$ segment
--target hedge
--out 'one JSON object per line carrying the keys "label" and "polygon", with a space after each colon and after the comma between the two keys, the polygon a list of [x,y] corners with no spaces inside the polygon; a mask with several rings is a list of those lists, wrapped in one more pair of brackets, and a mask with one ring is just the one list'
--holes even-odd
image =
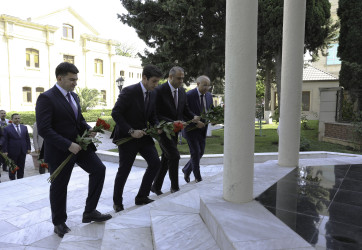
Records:
{"label": "hedge", "polygon": [[[87,112],[83,112],[83,116],[87,122],[96,122],[97,119],[102,116],[102,118],[112,125],[112,121],[114,123],[114,122],[111,116],[111,109],[98,109],[94,110],[88,110]],[[21,123],[24,124],[33,126],[35,122],[36,118],[35,117],[35,111],[23,111],[19,112],[15,111],[11,111],[13,112],[8,112],[6,116],[9,119],[11,119],[11,115],[15,113],[19,114],[21,117]],[[111,127],[112,129],[114,125]]]}

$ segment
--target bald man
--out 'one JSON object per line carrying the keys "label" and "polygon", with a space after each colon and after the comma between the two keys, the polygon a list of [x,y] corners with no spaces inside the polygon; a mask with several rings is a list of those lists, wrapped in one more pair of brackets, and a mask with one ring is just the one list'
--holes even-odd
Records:
{"label": "bald man", "polygon": [[[192,171],[196,182],[203,181],[200,172],[200,160],[204,153],[206,141],[207,125],[204,121],[200,120],[197,124],[191,124],[187,127],[185,129],[183,134],[187,141],[189,146],[191,158],[187,163],[182,170],[184,174],[184,178],[187,183],[190,182],[190,175]],[[197,78],[197,87],[192,90],[188,91],[186,95],[189,107],[192,112],[199,116],[204,112],[210,109],[213,105],[213,101],[211,93],[207,92],[211,89],[211,85],[209,77],[202,75]],[[196,126],[196,129],[193,128]]]}

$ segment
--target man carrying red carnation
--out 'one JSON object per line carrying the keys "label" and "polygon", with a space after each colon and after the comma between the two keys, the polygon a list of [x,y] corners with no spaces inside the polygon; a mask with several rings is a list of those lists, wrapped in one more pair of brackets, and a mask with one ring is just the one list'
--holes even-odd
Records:
{"label": "man carrying red carnation", "polygon": [[10,180],[21,179],[24,175],[24,171],[26,155],[31,152],[31,147],[30,140],[28,132],[27,127],[21,124],[20,123],[21,119],[20,115],[15,113],[11,115],[12,124],[4,128],[3,146],[2,151],[11,159],[15,162],[19,169],[14,173],[9,170],[9,178]]}
{"label": "man carrying red carnation", "polygon": [[116,124],[113,133],[113,142],[130,137],[134,138],[118,146],[119,154],[119,167],[116,175],[113,194],[114,210],[118,212],[123,210],[123,190],[129,174],[138,152],[146,161],[148,166],[143,177],[140,188],[135,200],[135,205],[143,205],[154,201],[148,198],[153,180],[160,166],[160,162],[158,154],[151,136],[147,135],[145,131],[148,123],[152,126],[159,124],[155,112],[155,96],[153,91],[162,76],[162,72],[155,65],[146,65],[143,69],[141,82],[123,88],[112,111],[112,116]]}
{"label": "man carrying red carnation", "polygon": [[[185,90],[182,88],[184,76],[184,69],[175,65],[169,72],[169,77],[167,82],[161,85],[156,88],[156,111],[159,121],[163,120],[167,122],[174,122],[174,124],[180,124],[186,125],[185,121],[193,120],[193,122],[198,122],[200,118],[193,113],[189,108],[187,102]],[[169,171],[169,175],[171,182],[171,193],[179,191],[179,187],[178,174],[180,154],[177,148],[177,144],[178,132],[169,140],[164,133],[161,134],[159,143],[162,150],[161,163],[161,167],[156,176],[152,186],[151,191],[159,195],[163,194],[161,190],[166,173]]]}

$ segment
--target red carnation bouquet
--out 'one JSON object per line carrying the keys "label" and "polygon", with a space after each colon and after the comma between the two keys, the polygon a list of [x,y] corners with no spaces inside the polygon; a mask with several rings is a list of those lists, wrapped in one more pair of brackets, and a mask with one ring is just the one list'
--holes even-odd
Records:
{"label": "red carnation bouquet", "polygon": [[19,167],[15,164],[15,162],[2,152],[0,152],[0,154],[4,159],[4,164],[8,166],[9,166],[9,171],[13,174],[15,174],[18,169],[19,171]]}
{"label": "red carnation bouquet", "polygon": [[[95,125],[90,133],[90,131],[86,130],[81,137],[78,135],[76,139],[76,143],[80,145],[82,149],[83,150],[87,150],[88,145],[93,142],[98,143],[96,144],[101,143],[98,139],[90,137],[91,132],[93,132],[104,133],[104,130],[108,130],[110,128],[110,124],[109,124],[105,121],[99,118],[98,119],[96,123],[96,127]],[[51,175],[48,179],[48,182],[53,182],[56,177],[57,177],[64,167],[71,159],[74,155],[72,152],[61,164]]]}
{"label": "red carnation bouquet", "polygon": [[[177,123],[171,122],[161,121],[159,124],[151,128],[149,123],[148,125],[149,129],[142,129],[147,133],[145,134],[149,135],[154,138],[158,141],[160,140],[159,134],[159,130],[165,133],[167,137],[171,140],[171,136],[175,136],[176,134],[174,133],[180,132],[183,128],[183,123],[181,122],[175,122]],[[135,138],[132,137],[127,137],[116,141],[115,144],[118,146],[131,140]]]}

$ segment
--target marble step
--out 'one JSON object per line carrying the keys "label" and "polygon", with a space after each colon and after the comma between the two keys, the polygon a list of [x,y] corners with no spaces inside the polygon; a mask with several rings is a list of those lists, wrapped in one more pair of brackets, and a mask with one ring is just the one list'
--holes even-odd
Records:
{"label": "marble step", "polygon": [[[200,206],[200,197],[197,191],[193,190],[196,185],[186,185],[180,191],[173,194],[163,195],[161,196],[154,202],[144,206],[135,206],[135,208],[126,210],[116,214],[112,219],[106,222],[101,247],[101,249],[165,249],[155,245],[155,237],[157,238],[161,229],[160,224],[153,220],[157,220],[156,218],[161,212],[164,216],[183,215],[187,215],[184,220],[194,221],[196,215],[198,218],[198,222],[203,222],[198,214]],[[153,223],[156,223],[157,227],[153,228]],[[193,247],[191,248],[181,248],[184,249],[196,249]],[[167,230],[168,226],[164,228]],[[155,217],[152,219],[152,215]],[[177,247],[176,249],[181,249]]]}
{"label": "marble step", "polygon": [[160,250],[177,249],[194,249],[192,250],[201,249],[220,249],[199,214],[198,210],[185,209],[185,207],[181,205],[177,205],[173,207],[172,211],[170,211],[168,206],[161,208],[150,210],[151,217],[153,241],[154,243],[154,249]]}

